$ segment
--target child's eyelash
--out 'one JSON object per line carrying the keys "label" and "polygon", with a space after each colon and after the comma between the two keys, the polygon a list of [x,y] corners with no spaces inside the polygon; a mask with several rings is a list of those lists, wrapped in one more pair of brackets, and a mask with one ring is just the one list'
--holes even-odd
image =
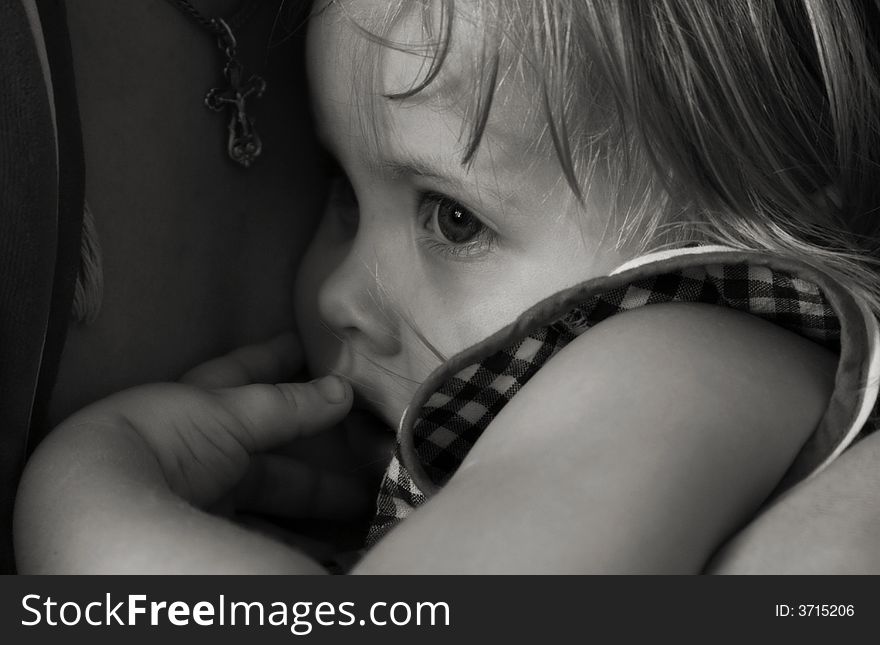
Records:
{"label": "child's eyelash", "polygon": [[425,248],[442,256],[447,256],[457,259],[467,260],[480,258],[489,253],[494,249],[494,241],[490,239],[484,240],[479,240],[463,245],[451,246],[427,237],[421,241]]}

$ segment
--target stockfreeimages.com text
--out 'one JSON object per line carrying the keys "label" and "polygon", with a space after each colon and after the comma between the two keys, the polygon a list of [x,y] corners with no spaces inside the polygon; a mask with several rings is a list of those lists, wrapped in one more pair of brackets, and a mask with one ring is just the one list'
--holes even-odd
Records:
{"label": "stockfreeimages.com text", "polygon": [[307,635],[317,626],[402,626],[406,625],[431,626],[450,626],[450,608],[447,602],[373,602],[360,618],[354,602],[328,602],[300,601],[296,603],[231,601],[221,594],[215,601],[151,601],[145,594],[129,594],[118,599],[107,593],[103,599],[86,603],[54,600],[51,596],[43,597],[36,594],[25,595],[21,600],[25,615],[20,622],[24,627],[47,625],[53,627],[70,627],[84,624],[95,627],[107,626],[168,625],[178,627],[191,626],[232,626],[236,625],[288,627],[293,635]]}

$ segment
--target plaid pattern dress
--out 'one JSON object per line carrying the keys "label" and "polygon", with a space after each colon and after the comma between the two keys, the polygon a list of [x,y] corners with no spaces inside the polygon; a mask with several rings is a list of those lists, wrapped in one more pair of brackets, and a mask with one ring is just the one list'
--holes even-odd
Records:
{"label": "plaid pattern dress", "polygon": [[659,303],[706,303],[753,314],[831,349],[840,357],[834,392],[817,430],[804,445],[781,485],[788,486],[821,470],[860,435],[872,431],[880,366],[878,324],[872,313],[838,281],[800,262],[720,247],[699,247],[644,256],[607,275],[559,293],[528,310],[515,322],[478,345],[458,354],[435,371],[420,388],[399,426],[397,447],[382,482],[368,543],[372,545],[449,480],[492,420],[541,367],[577,336],[618,313]]}

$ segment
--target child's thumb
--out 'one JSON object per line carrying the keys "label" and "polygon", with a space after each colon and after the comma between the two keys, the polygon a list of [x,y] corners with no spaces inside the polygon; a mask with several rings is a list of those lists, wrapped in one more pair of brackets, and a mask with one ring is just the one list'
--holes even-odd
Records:
{"label": "child's thumb", "polygon": [[215,391],[237,421],[241,431],[239,441],[251,453],[270,449],[301,436],[305,436],[330,427],[342,420],[350,410],[353,397],[350,384],[336,376],[327,376],[308,383],[255,384]]}

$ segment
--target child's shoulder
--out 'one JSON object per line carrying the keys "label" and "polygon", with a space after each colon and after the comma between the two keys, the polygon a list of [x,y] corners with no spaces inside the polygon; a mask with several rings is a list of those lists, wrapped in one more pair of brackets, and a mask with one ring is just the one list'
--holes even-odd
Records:
{"label": "child's shoulder", "polygon": [[[764,442],[763,448],[804,444],[791,475],[794,479],[817,469],[838,454],[862,427],[877,395],[868,378],[876,366],[876,322],[839,282],[799,262],[753,253],[711,248],[656,255],[630,264],[612,275],[587,282],[538,304],[511,326],[451,360],[427,381],[401,428],[399,453],[385,481],[375,536],[447,482],[465,460],[480,457],[481,464],[522,447],[522,454],[552,454],[556,443],[561,454],[576,455],[581,444],[639,421],[655,431],[642,436],[637,428],[627,434],[631,441],[694,441],[687,433],[710,425],[714,431]],[[669,425],[667,438],[656,428],[661,422]],[[691,456],[702,451],[693,442]]]}

